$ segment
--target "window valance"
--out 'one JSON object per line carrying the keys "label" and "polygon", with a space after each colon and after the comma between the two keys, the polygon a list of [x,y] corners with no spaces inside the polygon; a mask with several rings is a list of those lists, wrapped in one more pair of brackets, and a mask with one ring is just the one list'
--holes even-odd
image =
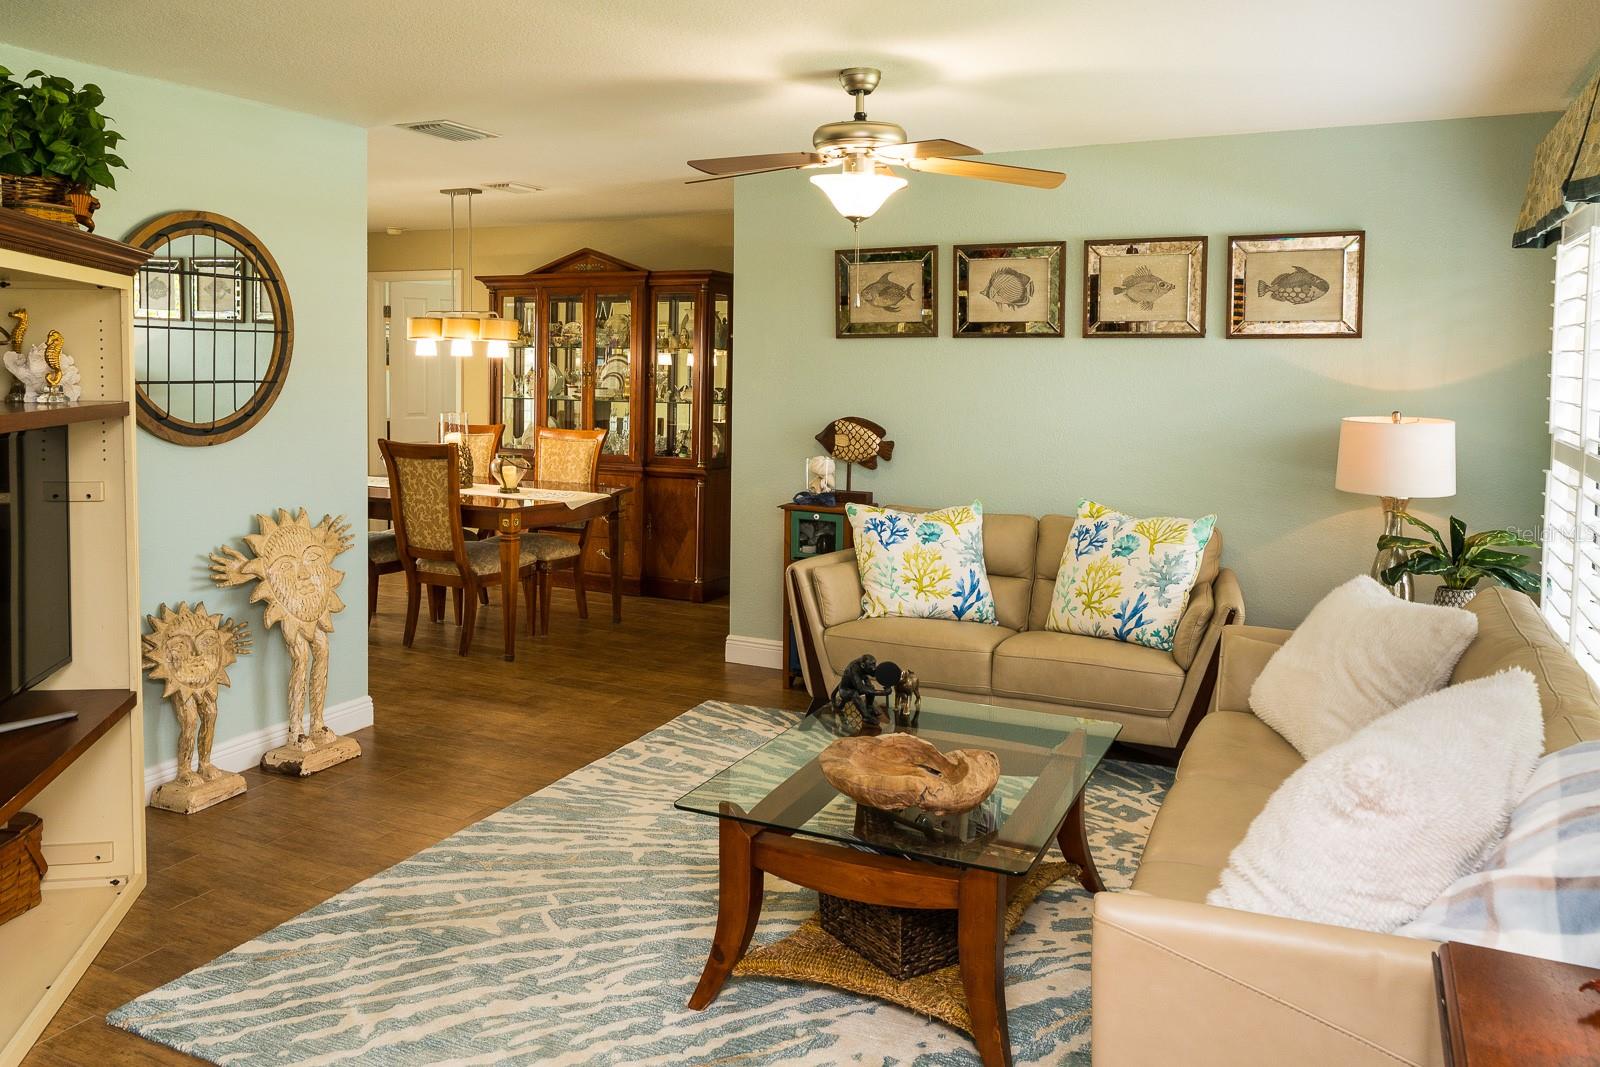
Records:
{"label": "window valance", "polygon": [[1597,95],[1600,91],[1600,74],[1596,74],[1576,97],[1535,151],[1532,171],[1513,238],[1515,247],[1544,247],[1559,239],[1561,224],[1575,204],[1600,200],[1600,115],[1596,115]]}

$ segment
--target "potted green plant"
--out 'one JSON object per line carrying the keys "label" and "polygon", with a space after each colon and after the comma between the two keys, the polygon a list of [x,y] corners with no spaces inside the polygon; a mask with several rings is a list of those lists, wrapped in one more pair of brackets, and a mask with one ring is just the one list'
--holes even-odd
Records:
{"label": "potted green plant", "polygon": [[124,136],[112,129],[99,109],[105,98],[100,88],[90,82],[78,88],[69,80],[34,70],[18,81],[5,67],[0,67],[0,205],[57,221],[82,223],[92,230],[92,211],[98,203],[92,195],[96,187],[115,188],[113,169],[127,166],[113,150]]}
{"label": "potted green plant", "polygon": [[1524,553],[1501,551],[1508,547],[1533,547],[1536,543],[1507,530],[1490,530],[1467,535],[1465,523],[1452,515],[1450,521],[1450,537],[1448,545],[1436,528],[1408,513],[1402,511],[1401,516],[1407,523],[1429,532],[1433,540],[1396,535],[1382,535],[1377,542],[1379,549],[1394,549],[1404,553],[1404,557],[1383,571],[1381,577],[1385,584],[1394,585],[1407,575],[1436,575],[1444,583],[1435,591],[1434,604],[1464,608],[1476,594],[1476,584],[1485,577],[1492,578],[1509,587],[1530,595],[1539,588],[1538,580],[1526,570],[1536,561]]}

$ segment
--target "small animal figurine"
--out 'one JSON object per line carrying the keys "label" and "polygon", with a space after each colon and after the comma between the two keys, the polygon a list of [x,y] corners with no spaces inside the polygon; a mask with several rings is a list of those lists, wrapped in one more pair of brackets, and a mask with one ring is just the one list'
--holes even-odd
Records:
{"label": "small animal figurine", "polygon": [[[82,394],[81,375],[71,355],[64,351],[64,339],[58,331],[50,330],[43,343],[32,346],[25,351],[15,350],[3,354],[3,364],[23,387],[25,401],[41,403],[61,403],[78,401]],[[18,337],[26,334],[26,322],[24,318],[13,333],[13,344]]]}
{"label": "small animal figurine", "polygon": [[857,415],[833,420],[814,437],[834,459],[846,462],[846,490],[836,495],[840,502],[871,503],[872,498],[869,492],[855,493],[851,490],[853,465],[858,464],[867,469],[876,469],[880,459],[886,461],[892,458],[894,442],[885,439],[886,429]]}
{"label": "small animal figurine", "polygon": [[185,814],[195,813],[247,791],[243,776],[219,769],[211,761],[218,708],[219,688],[230,684],[227,668],[250,650],[250,635],[245,623],[207,612],[203,602],[192,607],[181,601],[175,609],[161,603],[156,614],[145,617],[149,631],[142,639],[143,664],[151,680],[164,683],[163,696],[170,701],[179,722],[176,778],[157,787],[150,798],[151,806]]}
{"label": "small animal figurine", "polygon": [[887,698],[887,692],[879,688],[874,679],[878,664],[874,656],[868,654],[857,658],[846,665],[830,699],[831,707],[851,732],[867,729],[876,732],[880,718],[874,702],[880,697]]}
{"label": "small animal figurine", "polygon": [[895,719],[899,728],[915,727],[920,716],[921,704],[919,681],[917,675],[909,669],[901,670],[898,680],[893,684]]}

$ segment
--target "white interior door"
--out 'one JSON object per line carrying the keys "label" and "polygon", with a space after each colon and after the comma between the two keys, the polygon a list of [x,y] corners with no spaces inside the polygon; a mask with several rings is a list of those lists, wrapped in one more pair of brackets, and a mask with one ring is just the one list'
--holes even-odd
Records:
{"label": "white interior door", "polygon": [[436,441],[440,413],[458,410],[458,361],[445,357],[417,357],[405,337],[405,318],[447,309],[453,304],[450,281],[444,279],[387,281],[374,279],[369,287],[369,473],[384,474],[384,465],[376,442],[381,438],[405,441]]}

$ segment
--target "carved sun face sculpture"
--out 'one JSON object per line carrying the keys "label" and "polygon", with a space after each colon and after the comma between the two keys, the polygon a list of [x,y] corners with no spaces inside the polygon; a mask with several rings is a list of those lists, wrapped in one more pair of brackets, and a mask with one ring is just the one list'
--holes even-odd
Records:
{"label": "carved sun face sculpture", "polygon": [[181,602],[175,610],[161,604],[157,614],[145,617],[151,631],[142,638],[144,665],[151,679],[165,683],[163,697],[184,700],[215,696],[219,686],[230,684],[226,668],[250,651],[250,638],[247,625],[240,621],[208,614],[203,603],[191,607]]}
{"label": "carved sun face sculpture", "polygon": [[345,606],[336,591],[345,574],[331,566],[335,556],[352,546],[348,523],[326,516],[313,527],[303,509],[294,515],[281,508],[275,517],[258,515],[259,532],[243,538],[254,556],[248,560],[234,552],[214,567],[219,584],[236,585],[255,578],[256,584],[250,602],[265,601],[264,625],[280,624],[286,636],[309,636],[318,629],[328,632],[333,630],[332,616]]}

